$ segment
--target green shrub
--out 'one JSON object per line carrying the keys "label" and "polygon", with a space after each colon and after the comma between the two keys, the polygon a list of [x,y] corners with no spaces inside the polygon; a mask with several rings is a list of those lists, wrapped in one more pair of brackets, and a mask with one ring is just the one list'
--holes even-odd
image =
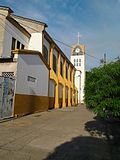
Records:
{"label": "green shrub", "polygon": [[95,113],[101,117],[105,118],[109,118],[114,117],[112,118],[120,117],[120,60],[116,61],[118,62],[114,62],[103,66],[104,67],[96,68],[92,69],[91,71],[86,73],[85,92],[85,99],[86,107],[93,110]]}

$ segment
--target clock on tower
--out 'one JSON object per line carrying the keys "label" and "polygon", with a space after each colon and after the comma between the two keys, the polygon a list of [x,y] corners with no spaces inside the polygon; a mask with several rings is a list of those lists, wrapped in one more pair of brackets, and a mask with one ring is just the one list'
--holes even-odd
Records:
{"label": "clock on tower", "polygon": [[78,45],[74,47],[72,52],[73,52],[74,55],[78,55],[82,54],[82,51],[80,46]]}

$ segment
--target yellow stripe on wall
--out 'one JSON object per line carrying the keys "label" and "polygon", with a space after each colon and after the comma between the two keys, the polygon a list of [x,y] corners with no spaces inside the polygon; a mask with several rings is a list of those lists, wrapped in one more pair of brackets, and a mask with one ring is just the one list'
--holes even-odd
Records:
{"label": "yellow stripe on wall", "polygon": [[15,100],[14,111],[14,115],[24,115],[32,113],[45,111],[48,110],[49,106],[49,97],[45,96],[39,96],[31,95],[15,94]]}

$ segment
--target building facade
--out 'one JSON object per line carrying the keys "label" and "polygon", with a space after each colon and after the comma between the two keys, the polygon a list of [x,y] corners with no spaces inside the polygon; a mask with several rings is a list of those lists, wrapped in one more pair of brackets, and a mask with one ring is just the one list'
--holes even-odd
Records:
{"label": "building facade", "polygon": [[58,108],[65,107],[73,105],[77,105],[78,101],[77,96],[78,94],[77,89],[74,84],[75,81],[74,76],[76,70],[74,66],[58,46],[53,40],[51,36],[45,30],[47,26],[45,23],[41,22],[31,19],[19,16],[14,15],[12,10],[8,7],[0,7],[0,32],[1,36],[0,43],[0,76],[5,77],[9,75],[10,77],[14,77],[15,81],[14,93],[13,102],[13,115],[20,115],[32,113],[38,111],[42,111],[54,108]]}

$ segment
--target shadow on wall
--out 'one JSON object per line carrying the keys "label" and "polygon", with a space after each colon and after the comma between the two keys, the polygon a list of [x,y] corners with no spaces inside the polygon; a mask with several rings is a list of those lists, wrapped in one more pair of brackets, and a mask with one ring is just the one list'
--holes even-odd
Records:
{"label": "shadow on wall", "polygon": [[46,160],[120,160],[120,129],[118,129],[119,123],[112,123],[104,122],[98,119],[94,120],[96,121],[90,121],[85,124],[85,130],[87,130],[90,134],[90,136],[82,136],[73,138],[72,140],[61,145],[57,147],[56,148],[53,153],[50,153],[47,158],[43,159]]}

